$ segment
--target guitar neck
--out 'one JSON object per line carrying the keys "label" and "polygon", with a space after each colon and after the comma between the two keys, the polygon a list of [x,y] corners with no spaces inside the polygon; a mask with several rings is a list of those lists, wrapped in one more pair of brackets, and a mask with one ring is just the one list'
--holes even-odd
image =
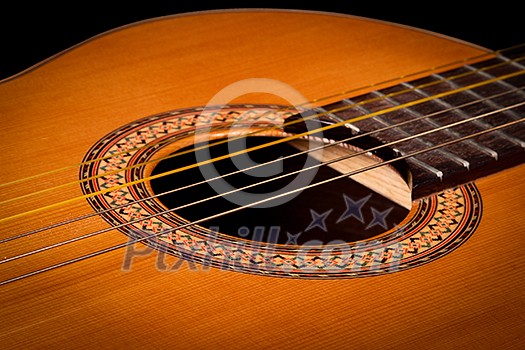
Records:
{"label": "guitar neck", "polygon": [[[520,122],[525,112],[525,93],[522,89],[525,85],[525,68],[520,59],[523,55],[523,47],[485,61],[440,73],[435,73],[426,77],[344,100],[314,109],[326,123],[330,120],[348,121],[347,127],[327,131],[323,137],[338,139],[348,138],[352,134],[365,134],[367,137],[351,140],[355,145],[363,149],[373,149],[376,154],[386,160],[398,158],[405,160],[402,165],[397,161],[396,168],[403,172],[412,185],[412,195],[415,199],[498,172],[522,163],[525,159],[525,126]],[[292,126],[288,131],[295,131]]]}

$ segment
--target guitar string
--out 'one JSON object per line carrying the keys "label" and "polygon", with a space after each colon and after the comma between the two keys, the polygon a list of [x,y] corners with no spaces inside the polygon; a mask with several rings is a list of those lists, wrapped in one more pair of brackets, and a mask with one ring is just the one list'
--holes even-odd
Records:
{"label": "guitar string", "polygon": [[226,215],[251,207],[292,194],[296,192],[315,187],[337,180],[364,172],[411,157],[428,152],[476,137],[520,123],[525,121],[525,119],[520,119],[484,130],[459,138],[455,139],[417,151],[388,160],[345,173],[296,189],[251,203],[187,223],[156,233],[140,238],[134,239],[86,254],[58,263],[7,279],[0,282],[0,286],[4,285],[62,267],[85,260],[123,248],[138,243],[165,235],[175,231],[199,224]]}
{"label": "guitar string", "polygon": [[[320,98],[314,99],[295,106],[287,106],[282,108],[283,111],[289,109],[299,108],[308,105],[322,101],[346,95],[371,88],[382,86],[394,82],[416,76],[437,71],[449,67],[460,64],[478,60],[484,57],[496,57],[507,51],[518,49],[525,45],[524,43],[500,50],[488,52],[483,54],[467,58],[453,62],[423,70],[418,72],[400,76],[396,78],[389,79],[382,82],[347,90],[342,92]],[[0,184],[0,188],[6,186],[31,180],[50,175],[70,169],[77,168],[86,164],[89,164],[106,159],[125,154],[138,148],[133,148],[118,153],[76,164],[67,166],[57,169],[30,176],[23,178]],[[503,64],[512,62],[513,60],[508,61],[510,62],[503,62]],[[154,147],[152,145],[148,147]],[[161,115],[165,113],[160,113]]]}
{"label": "guitar string", "polygon": [[[153,163],[187,154],[191,151],[187,150],[165,156],[161,158],[150,160],[146,162],[132,165],[124,168],[112,170],[92,176],[64,183],[26,194],[0,201],[0,204],[5,204],[16,201],[43,194],[66,187],[79,184],[99,178]],[[325,111],[327,112],[306,117],[301,120],[289,121],[285,121],[282,125],[276,126],[276,125],[248,132],[248,133],[228,139],[215,141],[209,145],[201,146],[200,149],[208,148],[238,139],[242,139],[257,134],[274,129],[278,129],[308,120],[312,119],[316,117],[331,113],[333,111]],[[409,92],[439,84],[443,82],[438,80],[398,91],[345,106],[344,109],[350,109],[365,104],[379,100],[383,100],[392,97]],[[452,76],[445,79],[447,82],[451,81],[485,71],[525,60],[525,57],[520,57],[515,59],[503,62],[464,73]],[[168,139],[161,142],[152,144],[149,146],[139,147],[135,149],[145,149],[168,143],[172,140]],[[132,150],[128,150],[103,157],[99,159],[106,159],[115,157],[119,154],[126,154]],[[89,160],[83,164],[90,164],[97,160]],[[268,111],[267,113],[278,112],[276,111]],[[227,125],[222,128],[226,129]]]}
{"label": "guitar string", "polygon": [[[0,219],[0,223],[48,210],[69,204],[79,200],[86,199],[127,187],[190,169],[218,161],[237,155],[243,154],[255,150],[286,142],[312,134],[331,129],[358,121],[368,119],[376,116],[437,99],[467,90],[469,90],[503,80],[525,74],[525,70],[523,70],[496,77],[487,80],[429,96],[381,110],[350,119],[338,122],[316,129],[282,138],[277,140],[236,152],[179,168],[173,170],[132,181],[105,189],[64,200],[47,205],[8,216]],[[335,108],[327,112],[316,114],[313,116],[320,116],[345,110],[349,108],[345,107]]]}
{"label": "guitar string", "polygon": [[[505,52],[520,48],[521,46],[525,46],[525,43],[507,48],[493,51],[452,62],[442,65],[423,70],[418,72],[400,76],[396,78],[391,78],[384,81],[363,86],[353,89],[346,90],[342,92],[315,99],[299,104],[296,106],[285,106],[282,110],[292,109],[295,107],[303,107],[315,103],[335,98],[357,92],[391,83],[419,75],[436,71],[449,67],[487,57],[500,55]],[[0,188],[11,185],[36,179],[41,177],[50,175],[70,169],[76,169],[82,166],[107,159],[116,156],[123,155],[130,151],[138,149],[137,147],[111,155],[67,166],[18,179],[0,184]],[[165,113],[160,113],[161,115]]]}
{"label": "guitar string", "polygon": [[[116,173],[136,167],[145,165],[146,164],[159,161],[177,156],[185,152],[181,152],[159,159],[152,160],[148,162],[140,164],[137,164],[133,166],[106,172],[90,177],[45,189],[2,201],[0,204],[5,204],[13,201],[48,192],[52,190],[61,188],[69,185],[78,184],[94,179]],[[343,107],[343,108],[327,111],[323,113],[313,115],[309,119],[324,115],[330,113],[334,113],[336,110],[339,111],[352,108],[356,105],[365,104],[379,99],[383,99],[405,93],[412,90],[419,89],[441,83],[440,81],[435,81],[430,83],[421,85],[408,89],[389,94],[364,101],[357,104]],[[461,77],[476,73],[476,71],[465,74],[459,74],[448,79],[448,81]],[[258,133],[268,129],[261,130],[258,130],[254,132],[239,136],[238,138],[243,138],[248,136],[253,133]],[[303,120],[297,120],[291,122],[285,123],[284,126],[300,122]],[[501,63],[493,66],[486,67],[480,70],[489,69],[502,65]],[[280,127],[275,126],[272,128],[276,129]],[[106,190],[110,191],[111,187]],[[230,140],[222,140],[226,142]],[[520,58],[518,61],[524,58]],[[399,106],[403,108],[403,105]]]}
{"label": "guitar string", "polygon": [[[27,257],[42,252],[102,234],[117,229],[125,227],[183,209],[215,199],[242,191],[267,183],[324,166],[376,151],[383,148],[394,146],[400,143],[431,134],[440,131],[461,125],[493,115],[517,108],[525,105],[525,101],[465,119],[422,132],[418,134],[407,136],[407,137],[354,153],[345,155],[301,169],[272,178],[267,179],[256,183],[222,193],[170,209],[166,210],[144,217],[143,217],[96,231],[67,240],[39,248],[34,250],[1,260],[0,264]],[[304,152],[311,152],[311,149]],[[281,158],[274,161],[283,160]]]}
{"label": "guitar string", "polygon": [[193,187],[220,179],[236,174],[272,164],[273,163],[331,147],[357,139],[368,136],[432,117],[455,110],[463,108],[490,100],[520,91],[524,91],[525,85],[514,89],[489,96],[451,107],[412,119],[388,126],[362,134],[355,135],[351,137],[336,141],[296,153],[278,158],[274,160],[258,164],[209,179],[204,180],[157,194],[148,196],[128,203],[119,205],[99,211],[95,211],[90,213],[67,220],[9,237],[0,240],[0,244],[22,238],[48,230],[67,225],[85,219],[121,209],[130,205],[136,204]]}

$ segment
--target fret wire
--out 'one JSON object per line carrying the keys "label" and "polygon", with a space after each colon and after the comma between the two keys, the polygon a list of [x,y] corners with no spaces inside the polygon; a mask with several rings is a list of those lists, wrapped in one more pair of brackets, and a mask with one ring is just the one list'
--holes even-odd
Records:
{"label": "fret wire", "polygon": [[[413,157],[407,159],[407,162],[410,162],[423,169],[433,174],[442,181],[444,175],[443,171],[440,170],[417,158]],[[406,153],[404,152],[399,151],[402,156],[406,155]]]}
{"label": "fret wire", "polygon": [[[471,140],[471,144],[479,150],[495,159],[499,158],[498,157],[498,153],[490,148],[475,141],[476,140]],[[437,98],[432,100],[446,108],[452,107],[452,105],[440,98]],[[456,109],[452,112],[460,116],[464,119],[469,117],[459,109]],[[422,90],[415,88],[414,92],[415,91],[424,96],[431,96],[431,95]],[[409,87],[414,86],[409,83],[402,83],[402,85]],[[473,123],[477,124],[476,122]]]}
{"label": "fret wire", "polygon": [[[414,157],[407,160],[414,164],[416,166],[434,175],[440,179],[444,178],[443,177],[443,173],[442,171],[423,161]],[[398,130],[398,132],[407,135],[396,125],[392,125],[388,123],[380,117],[376,116],[376,117],[370,119],[376,121],[388,127],[392,127],[394,130]],[[345,103],[349,103],[357,106],[357,110],[358,109],[364,114],[370,114],[369,110],[363,107],[361,103],[355,102],[351,99],[348,98],[343,100]],[[406,155],[406,153],[398,148],[392,148],[395,152],[401,155]],[[415,139],[420,142],[422,140]]]}
{"label": "fret wire", "polygon": [[[492,79],[496,77],[492,74],[485,71],[481,71],[477,69],[471,65],[464,65],[463,67],[469,70],[475,74],[477,74],[485,77],[489,79]],[[501,85],[508,89],[511,89],[515,87],[511,84],[503,80],[498,80],[497,84]],[[442,80],[446,80],[446,78],[440,74],[436,73],[433,75],[440,76]],[[480,95],[473,91],[470,91],[477,96],[481,96]],[[525,92],[521,91],[520,92],[525,98]]]}
{"label": "fret wire", "polygon": [[[327,110],[323,107],[318,107],[313,109],[317,112],[318,111],[319,111],[323,114],[321,115],[325,115],[333,119],[334,120],[340,120],[340,119],[336,114],[332,113],[328,110]],[[351,129],[353,134],[357,134],[361,132],[360,128],[359,128],[355,125],[352,123],[346,123],[348,124],[344,124],[343,126],[348,128]]]}
{"label": "fret wire", "polygon": [[[505,132],[500,130],[496,132],[499,136],[523,148],[525,147],[525,142],[505,133]],[[456,89],[462,86],[452,81],[447,79],[439,74],[432,74],[432,76],[444,81],[449,84]],[[491,125],[483,121],[477,121],[476,124],[483,128],[490,128]],[[476,93],[472,89],[468,89],[463,92],[472,93],[474,97]],[[457,109],[456,113],[461,114],[465,117],[469,117],[462,111]],[[498,83],[503,80],[497,80]],[[441,101],[441,99],[435,99]]]}
{"label": "fret wire", "polygon": [[[498,155],[497,152],[481,144],[474,140],[470,139],[464,141],[466,143],[478,151],[488,155],[493,158],[497,159]],[[429,103],[434,102],[439,105],[447,109],[450,109],[452,113],[460,115],[462,119],[467,119],[470,117],[462,111],[461,108],[457,108],[451,109],[454,105],[451,104],[439,98],[429,102]],[[423,96],[431,96],[430,94],[420,89],[416,88],[410,83],[402,83],[401,85],[408,87],[414,88],[414,91]],[[447,129],[446,132],[450,134],[454,137],[460,137],[460,134],[451,129]],[[481,96],[480,95],[478,100],[483,102],[490,101],[490,99],[486,99]],[[472,123],[476,124],[480,124],[482,122],[477,120]],[[485,123],[481,129],[486,129]],[[432,122],[429,118],[428,122]],[[434,124],[439,125],[435,121]],[[438,76],[436,73],[436,79]]]}
{"label": "fret wire", "polygon": [[[460,165],[468,169],[470,168],[470,162],[462,158],[449,150],[440,149],[444,155]],[[384,99],[394,105],[400,105],[400,103],[396,101],[392,98],[385,95],[379,91],[374,91],[373,93],[384,97]],[[418,118],[422,116],[422,114],[414,110],[409,107],[402,109]],[[437,128],[441,126],[429,118],[425,118],[424,122],[431,125],[433,128]],[[443,130],[443,132],[451,134],[455,137],[460,137],[460,135],[452,130],[448,128]],[[433,144],[429,141],[421,140],[428,146]],[[407,132],[404,133],[408,134]]]}
{"label": "fret wire", "polygon": [[[496,109],[504,106],[497,103],[491,99],[486,101],[486,104],[491,106]],[[482,98],[482,95],[472,90],[465,91],[477,99]],[[508,89],[514,89],[513,85],[512,85],[507,82],[503,81],[499,81],[498,83]],[[519,119],[521,117],[514,111],[508,111],[504,113],[511,116],[515,119]],[[493,75],[486,72],[479,72],[479,74],[491,79],[495,77]],[[476,71],[476,68],[470,65],[465,65],[464,67],[472,71]],[[525,148],[525,142],[520,140],[520,145]],[[525,92],[519,91],[520,95],[522,95],[525,99]],[[445,78],[439,74],[435,75],[440,77]]]}
{"label": "fret wire", "polygon": [[[430,172],[434,173],[437,177],[442,178],[443,172],[435,167],[420,159],[414,158],[410,158],[415,162],[421,167]],[[466,161],[462,159],[454,154],[444,149],[440,149],[436,151],[440,153],[445,157],[450,159],[459,164],[463,166]],[[370,119],[376,121],[386,126],[390,126],[394,124],[392,124],[384,118],[385,114],[381,116],[376,116]],[[374,113],[369,109],[361,105],[359,105],[359,109],[365,114],[369,114]],[[411,134],[399,127],[394,127],[394,130],[397,130],[400,134],[406,136]],[[433,145],[420,138],[419,139],[414,140],[428,147]],[[384,102],[386,95],[383,95],[381,99]],[[403,154],[403,152],[397,148],[397,151]],[[345,99],[348,101],[353,101],[350,99]],[[375,94],[375,91],[370,93]]]}
{"label": "fret wire", "polygon": [[504,61],[510,64],[511,65],[515,66],[519,70],[524,70],[525,68],[525,66],[517,61],[513,59],[511,59],[502,55],[498,55],[497,57],[498,57]]}

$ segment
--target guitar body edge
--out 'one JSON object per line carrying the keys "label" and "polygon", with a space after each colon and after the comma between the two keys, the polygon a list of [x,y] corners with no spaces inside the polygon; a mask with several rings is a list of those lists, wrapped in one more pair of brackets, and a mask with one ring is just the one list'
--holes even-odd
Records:
{"label": "guitar body edge", "polygon": [[[0,287],[0,341],[5,349],[67,348],[214,348],[227,345],[231,349],[284,347],[325,348],[366,348],[444,349],[469,347],[510,349],[524,347],[525,272],[522,262],[524,187],[525,166],[520,166],[477,181],[483,204],[481,224],[467,242],[442,258],[402,272],[357,279],[305,280],[260,276],[208,268],[164,255],[138,244]],[[78,180],[78,168],[65,168],[80,161],[91,146],[106,134],[137,119],[177,108],[207,105],[211,101],[223,103],[295,103],[351,90],[361,94],[379,82],[399,83],[401,77],[426,70],[486,53],[484,49],[415,29],[348,16],[288,11],[221,11],[158,19],[130,26],[94,38],[24,74],[0,84],[0,108],[3,118],[2,183],[63,168],[63,172],[35,181],[32,188],[42,188]],[[21,260],[2,273],[31,270],[30,263],[40,266],[85,254],[101,247],[127,242],[123,234],[114,230],[102,236],[61,248],[57,257],[36,254],[33,260]],[[24,217],[3,226],[2,237],[93,211],[86,201],[78,201],[69,207],[54,209],[47,215]],[[31,247],[39,247],[61,237],[69,237],[109,227],[103,219],[98,217],[24,241]],[[4,206],[7,213],[81,195],[78,183],[51,195],[44,194]],[[228,102],[217,94],[232,83],[262,78],[268,84]],[[0,195],[7,197],[31,191],[27,184],[12,184]]]}

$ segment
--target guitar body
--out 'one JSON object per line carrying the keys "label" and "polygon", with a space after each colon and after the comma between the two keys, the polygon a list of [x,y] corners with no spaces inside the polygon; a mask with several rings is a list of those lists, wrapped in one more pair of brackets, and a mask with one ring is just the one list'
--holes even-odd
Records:
{"label": "guitar body", "polygon": [[[525,344],[525,269],[522,263],[524,185],[525,167],[519,166],[476,181],[482,200],[482,220],[473,235],[459,248],[437,260],[404,271],[363,278],[317,280],[273,277],[208,268],[162,255],[164,268],[159,270],[159,255],[136,244],[133,261],[123,269],[126,249],[120,249],[1,286],[0,339],[3,348],[102,348],[270,348],[274,347],[335,348],[522,348]],[[289,104],[285,92],[279,96],[272,89],[236,96],[232,102],[216,94],[228,85],[248,79],[263,78],[299,92],[288,99],[333,96],[322,103],[336,101],[340,92],[362,88],[355,94],[378,88],[375,84],[394,85],[404,80],[402,76],[421,77],[430,69],[486,53],[485,49],[425,31],[356,17],[293,11],[223,11],[169,17],[135,24],[100,35],[0,84],[0,111],[2,118],[2,183],[11,183],[0,190],[1,201],[78,180],[78,166],[91,146],[107,134],[138,119],[174,109],[204,106],[210,102],[244,104]],[[2,223],[2,239],[94,211],[85,199],[55,207],[51,204],[84,195],[79,183],[2,204],[2,217],[17,216]],[[1,265],[0,269],[3,280],[127,241],[128,237],[115,229],[105,234]],[[88,219],[2,244],[2,257],[7,257],[111,226],[98,215]],[[24,182],[15,181],[64,167],[62,171]],[[42,206],[51,206],[47,212],[15,216]]]}

